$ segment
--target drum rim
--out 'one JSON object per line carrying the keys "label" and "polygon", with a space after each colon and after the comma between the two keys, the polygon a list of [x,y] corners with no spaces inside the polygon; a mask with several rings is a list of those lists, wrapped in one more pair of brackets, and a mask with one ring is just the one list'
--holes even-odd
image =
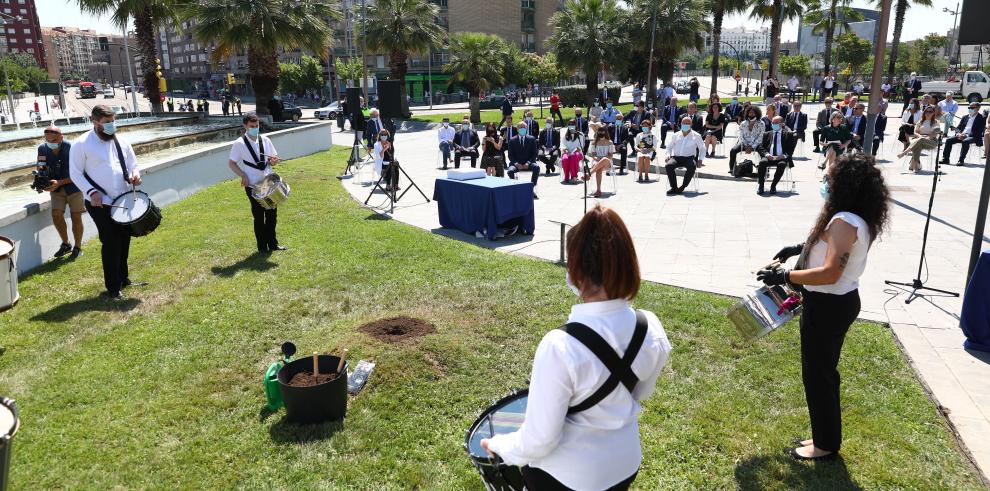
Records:
{"label": "drum rim", "polygon": [[10,252],[5,253],[0,255],[0,259],[4,259],[9,257],[12,258],[16,251],[16,245],[13,240],[5,236],[0,236],[0,242],[5,242],[10,244],[11,248]]}
{"label": "drum rim", "polygon": [[147,197],[148,203],[148,207],[143,215],[132,220],[124,222],[115,220],[111,209],[110,217],[113,222],[123,225],[131,225],[143,219],[154,206],[153,202],[148,194],[140,190],[133,190],[131,191],[127,191],[118,196],[112,201],[111,205],[116,206],[118,201],[118,200],[129,194],[141,194]]}
{"label": "drum rim", "polygon": [[4,443],[8,441],[16,435],[21,424],[19,416],[19,412],[14,399],[0,396],[0,406],[3,406],[10,411],[13,417],[13,425],[9,432],[0,435],[0,443]]}
{"label": "drum rim", "polygon": [[495,401],[479,414],[465,432],[464,448],[469,457],[477,463],[492,465],[498,465],[503,463],[501,459],[497,459],[487,455],[483,456],[478,456],[471,454],[470,445],[471,438],[475,430],[483,419],[497,408],[502,406],[506,403],[524,397],[528,397],[528,388],[522,388],[520,389],[515,389],[507,395]]}

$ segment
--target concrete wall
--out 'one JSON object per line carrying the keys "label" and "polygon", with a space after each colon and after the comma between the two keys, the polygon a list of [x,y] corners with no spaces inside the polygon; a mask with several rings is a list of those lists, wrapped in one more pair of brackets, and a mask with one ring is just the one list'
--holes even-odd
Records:
{"label": "concrete wall", "polygon": [[[234,177],[227,165],[231,142],[218,144],[189,154],[178,154],[173,158],[145,166],[139,161],[143,184],[139,188],[151,196],[156,205],[162,207],[181,200],[209,186]],[[0,234],[13,240],[16,245],[17,269],[22,273],[34,268],[51,259],[61,242],[50,218],[50,201],[48,193],[40,193],[35,200],[14,212],[7,213],[0,217]],[[266,133],[277,149],[282,159],[293,159],[328,149],[332,146],[331,122],[321,122],[309,125]],[[96,226],[85,213],[85,241],[97,235]],[[165,221],[162,226],[179,226]]]}

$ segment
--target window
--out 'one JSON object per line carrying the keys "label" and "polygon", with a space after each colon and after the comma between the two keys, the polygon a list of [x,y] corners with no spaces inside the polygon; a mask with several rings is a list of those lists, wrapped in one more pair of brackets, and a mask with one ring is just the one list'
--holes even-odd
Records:
{"label": "window", "polygon": [[17,31],[13,28],[8,28],[6,33],[13,34]]}
{"label": "window", "polygon": [[13,11],[9,8],[4,8],[4,13],[11,14],[12,12]]}
{"label": "window", "polygon": [[524,9],[535,9],[535,0],[521,0],[523,10]]}
{"label": "window", "polygon": [[23,5],[26,3],[25,0],[18,0],[18,4]]}
{"label": "window", "polygon": [[26,41],[27,44],[33,44],[33,38],[27,38]]}
{"label": "window", "polygon": [[27,50],[25,50],[29,53],[33,53],[32,54],[34,53],[34,49],[32,48],[27,48]]}
{"label": "window", "polygon": [[377,56],[376,57],[376,67],[379,68],[385,68],[385,58],[383,55],[379,55]]}
{"label": "window", "polygon": [[522,21],[521,26],[523,30],[535,30],[535,15],[534,11],[530,10],[524,10],[522,14]]}

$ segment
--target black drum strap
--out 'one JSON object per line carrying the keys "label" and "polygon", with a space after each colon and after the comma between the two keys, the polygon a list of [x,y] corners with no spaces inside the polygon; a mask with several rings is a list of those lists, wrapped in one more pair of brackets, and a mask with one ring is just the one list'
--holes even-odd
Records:
{"label": "black drum strap", "polygon": [[568,409],[568,415],[572,415],[593,407],[610,394],[621,382],[631,393],[639,381],[632,369],[632,364],[641,348],[646,336],[648,323],[644,313],[636,310],[636,326],[630,343],[621,359],[614,350],[603,338],[588,326],[578,323],[569,323],[560,328],[579,341],[586,347],[606,366],[610,374],[604,383],[590,396],[580,403]]}
{"label": "black drum strap", "polygon": [[122,175],[126,185],[127,184],[130,185],[129,176],[126,166],[124,157],[121,146],[118,140],[114,136],[113,141],[115,145],[118,157],[118,160],[122,170]]}
{"label": "black drum strap", "polygon": [[267,167],[267,163],[265,162],[264,143],[259,135],[258,141],[261,158],[259,159],[258,155],[254,150],[247,136],[245,134],[242,138],[246,147],[250,153],[254,163],[243,160],[242,161],[247,165],[258,170],[263,171]]}

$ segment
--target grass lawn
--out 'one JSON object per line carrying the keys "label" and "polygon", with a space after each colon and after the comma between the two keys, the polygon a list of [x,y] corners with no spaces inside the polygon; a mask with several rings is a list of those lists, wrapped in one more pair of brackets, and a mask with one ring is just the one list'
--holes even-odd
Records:
{"label": "grass lawn", "polygon": [[[471,114],[466,108],[464,111],[438,114],[421,114],[417,115],[415,109],[409,121],[440,123],[444,117],[450,118],[451,122],[458,122],[466,114]],[[492,122],[498,124],[501,120],[501,111],[497,109],[481,110],[481,118],[483,123]],[[533,109],[534,117],[541,121],[550,117],[549,104],[545,99],[543,112],[544,116],[541,120],[539,107]],[[562,107],[561,112],[564,119],[566,120],[574,117],[574,107]],[[687,106],[689,102],[687,95],[678,94],[678,106]],[[630,103],[615,106],[625,114],[630,111],[634,106]],[[749,101],[753,102],[762,101],[762,97],[744,97],[740,96],[738,101],[743,102]],[[523,117],[524,112],[517,107],[513,116],[517,122]],[[704,110],[708,103],[708,99],[700,99],[698,103],[699,110]],[[726,96],[721,99],[724,105],[731,102],[731,96]],[[584,115],[587,116],[587,110]]]}
{"label": "grass lawn", "polygon": [[[247,198],[232,179],[165,209],[162,228],[131,243],[131,278],[152,284],[126,292],[132,299],[116,307],[96,296],[102,288],[98,242],[90,241],[79,261],[50,263],[21,278],[21,304],[0,317],[0,344],[8,348],[0,360],[0,393],[18,399],[23,425],[13,447],[11,489],[83,488],[250,489],[481,489],[481,483],[462,448],[464,431],[485,405],[526,381],[538,339],[564,321],[574,297],[565,286],[563,269],[552,263],[504,255],[384,219],[355,203],[332,176],[348,153],[345,148],[283,163],[282,175],[293,185],[293,197],[280,209],[279,240],[291,249],[265,258],[250,254],[254,248]],[[845,443],[842,461],[811,466],[791,461],[780,452],[791,438],[809,434],[800,375],[797,329],[792,325],[753,346],[740,346],[724,315],[733,299],[647,283],[635,304],[658,313],[675,348],[670,363],[641,416],[644,462],[636,489],[982,489],[982,484],[910,370],[886,327],[858,322],[848,335],[842,361]],[[282,340],[294,340],[302,353],[350,348],[350,360],[373,359],[379,365],[363,392],[351,398],[345,426],[294,427],[263,410],[262,376]],[[364,322],[401,314],[428,319],[438,332],[405,344],[388,345],[355,330]],[[525,300],[507,292],[527,291]]]}

